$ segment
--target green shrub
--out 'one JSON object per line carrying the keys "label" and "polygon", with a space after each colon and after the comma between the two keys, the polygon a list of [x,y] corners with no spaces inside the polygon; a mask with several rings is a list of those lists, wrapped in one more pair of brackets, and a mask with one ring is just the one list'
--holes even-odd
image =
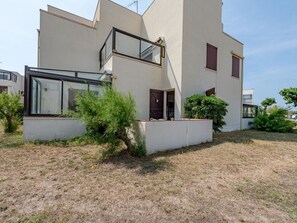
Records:
{"label": "green shrub", "polygon": [[290,133],[294,131],[294,127],[296,126],[296,123],[292,121],[286,119],[288,112],[286,109],[280,108],[276,106],[271,108],[270,107],[267,111],[264,109],[260,110],[254,120],[253,125],[256,130],[269,132]]}
{"label": "green shrub", "polygon": [[276,102],[275,98],[267,98],[261,102],[261,104],[264,108],[265,111],[268,107],[269,107],[275,104],[276,104]]}
{"label": "green shrub", "polygon": [[293,104],[294,107],[297,107],[297,88],[289,88],[287,89],[283,89],[280,93],[281,97],[282,95],[287,104]]}
{"label": "green shrub", "polygon": [[2,124],[3,124],[5,133],[12,133],[16,131],[21,123],[22,117],[21,111],[23,110],[23,105],[20,103],[21,95],[15,95],[9,94],[6,92],[2,92],[0,95],[0,117]]}
{"label": "green shrub", "polygon": [[213,95],[211,96],[206,96],[199,94],[197,94],[187,98],[184,107],[185,107],[185,111],[186,117],[191,118],[195,118],[212,119],[213,121],[213,129],[216,131],[220,131],[221,128],[226,124],[224,121],[224,117],[227,113],[227,107],[228,105],[224,100],[220,99]]}
{"label": "green shrub", "polygon": [[103,94],[101,96],[97,96],[91,92],[88,92],[77,97],[76,102],[77,106],[76,109],[76,113],[84,122],[87,128],[89,134],[94,135],[103,139],[110,144],[110,150],[114,151],[123,141],[129,152],[133,155],[144,155],[143,149],[141,145],[133,145],[128,135],[128,129],[133,127],[136,117],[135,101],[130,94],[125,95],[117,91],[111,87],[106,86],[103,90]]}

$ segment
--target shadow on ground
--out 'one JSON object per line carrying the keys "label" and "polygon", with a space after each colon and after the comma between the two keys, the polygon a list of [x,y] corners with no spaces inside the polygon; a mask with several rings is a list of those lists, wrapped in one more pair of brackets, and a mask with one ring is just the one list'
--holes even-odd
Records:
{"label": "shadow on ground", "polygon": [[114,157],[109,157],[100,162],[111,164],[118,166],[124,167],[128,169],[137,169],[139,173],[143,175],[150,174],[156,174],[169,168],[173,168],[174,166],[169,159],[170,157],[186,153],[193,152],[201,150],[209,149],[215,146],[226,143],[244,144],[248,145],[249,144],[254,143],[254,140],[258,140],[278,142],[297,142],[297,134],[295,133],[290,134],[278,133],[271,133],[255,131],[251,130],[241,131],[226,133],[218,133],[214,134],[214,141],[212,142],[175,150],[172,151],[162,152],[143,158],[136,159],[128,154],[127,153],[123,153],[118,156]]}
{"label": "shadow on ground", "polygon": [[111,156],[104,159],[99,162],[107,164],[112,164],[117,166],[124,167],[130,170],[136,170],[139,174],[143,175],[152,174],[156,174],[163,171],[168,171],[168,169],[173,168],[173,164],[167,159],[163,156],[149,156],[141,158],[136,158],[126,153],[123,153],[117,156]]}

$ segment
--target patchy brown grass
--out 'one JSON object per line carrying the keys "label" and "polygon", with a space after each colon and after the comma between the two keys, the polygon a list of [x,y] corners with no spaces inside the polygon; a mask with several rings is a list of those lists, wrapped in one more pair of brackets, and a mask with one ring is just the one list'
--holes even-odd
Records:
{"label": "patchy brown grass", "polygon": [[126,154],[99,162],[96,155],[101,148],[95,145],[66,147],[26,144],[21,143],[21,134],[7,136],[2,134],[0,141],[0,222],[297,222],[297,134],[280,134],[245,131],[247,132],[224,133],[215,135],[215,142],[177,151],[157,155],[140,159],[133,158]]}

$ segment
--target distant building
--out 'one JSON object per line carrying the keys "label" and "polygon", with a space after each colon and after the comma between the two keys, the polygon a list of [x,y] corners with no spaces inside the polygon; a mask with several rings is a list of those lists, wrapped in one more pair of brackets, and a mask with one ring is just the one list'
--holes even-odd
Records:
{"label": "distant building", "polygon": [[22,94],[24,90],[24,77],[17,72],[14,72],[6,70],[1,70],[0,68],[0,93],[4,92],[2,91],[6,91],[10,94]]}
{"label": "distant building", "polygon": [[254,90],[252,89],[250,90],[243,90],[243,104],[253,105],[254,103]]}

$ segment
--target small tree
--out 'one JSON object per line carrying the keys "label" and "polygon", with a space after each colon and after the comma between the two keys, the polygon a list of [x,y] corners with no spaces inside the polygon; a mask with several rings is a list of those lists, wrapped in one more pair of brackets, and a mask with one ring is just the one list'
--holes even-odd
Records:
{"label": "small tree", "polygon": [[297,107],[297,88],[289,88],[287,89],[283,89],[280,93],[281,97],[282,95],[287,104],[293,104],[294,107]]}
{"label": "small tree", "polygon": [[216,131],[220,131],[220,130],[226,123],[224,122],[224,118],[227,113],[227,108],[228,104],[224,101],[220,99],[213,95],[211,96],[207,96],[199,94],[197,94],[187,98],[184,107],[185,107],[185,111],[186,117],[191,118],[201,118],[212,119],[213,121],[213,129]]}
{"label": "small tree", "polygon": [[275,98],[267,98],[261,102],[261,104],[264,108],[265,112],[267,109],[267,108],[275,104],[276,104],[276,102]]}
{"label": "small tree", "polygon": [[256,130],[263,131],[272,132],[289,133],[294,131],[294,127],[296,126],[296,123],[292,121],[286,119],[288,112],[286,109],[280,108],[276,106],[270,108],[266,111],[267,110],[260,110],[254,120],[253,125]]}
{"label": "small tree", "polygon": [[11,133],[15,132],[18,128],[21,122],[21,117],[20,112],[22,109],[23,105],[20,103],[21,95],[15,95],[9,94],[6,92],[2,92],[0,95],[0,116],[2,123],[4,127],[4,131],[7,133]]}
{"label": "small tree", "polygon": [[119,145],[119,140],[123,141],[127,147],[128,151],[134,155],[140,156],[145,155],[145,149],[138,145],[132,145],[131,141],[129,137],[128,129],[132,127],[136,119],[135,99],[129,94],[125,95],[117,91],[111,87],[106,86],[103,90],[103,94],[101,96],[97,96],[91,92],[88,92],[79,96],[76,100],[77,105],[76,110],[77,110],[77,114],[84,122],[86,126],[89,133],[93,135],[99,136],[111,144],[111,148],[114,149]]}
{"label": "small tree", "polygon": [[256,130],[271,132],[277,132],[284,133],[293,132],[296,125],[296,123],[289,120],[286,120],[286,116],[288,115],[288,110],[281,108],[277,106],[271,106],[276,103],[274,98],[267,98],[261,103],[264,108],[260,108],[254,120],[253,125]]}

